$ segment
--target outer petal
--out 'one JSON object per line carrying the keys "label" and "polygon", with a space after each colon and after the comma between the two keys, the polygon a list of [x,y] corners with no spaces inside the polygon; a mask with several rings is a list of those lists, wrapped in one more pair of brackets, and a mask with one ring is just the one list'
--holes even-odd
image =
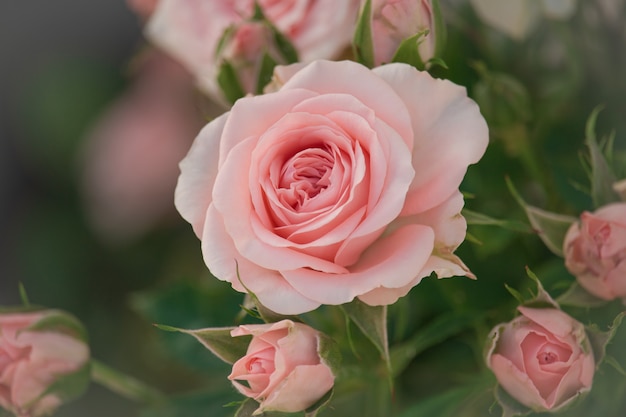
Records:
{"label": "outer petal", "polygon": [[489,138],[487,125],[475,102],[467,97],[465,89],[445,80],[434,79],[427,72],[420,72],[407,64],[390,64],[372,70],[387,82],[405,102],[410,114],[414,133],[413,164],[417,172],[408,193],[403,215],[415,214],[427,210],[440,204],[457,190],[466,172],[468,165],[477,162],[485,152]]}
{"label": "outer petal", "polygon": [[243,285],[256,294],[263,305],[277,313],[286,314],[297,314],[316,309],[321,304],[304,296],[287,283],[278,272],[263,268],[249,261],[239,253],[235,247],[231,237],[227,234],[221,217],[212,205],[208,210],[202,242],[202,251],[205,263],[217,278],[231,283],[234,289],[241,292],[247,292]]}
{"label": "outer petal", "polygon": [[571,335],[577,332],[584,331],[579,323],[574,321],[570,316],[560,310],[552,308],[531,308],[523,306],[519,306],[518,311],[532,321],[545,328],[550,333],[562,339],[569,339]]}
{"label": "outer petal", "polygon": [[491,358],[489,365],[502,387],[513,397],[522,403],[536,410],[548,410],[550,407],[542,397],[528,376],[502,355],[498,354],[494,354]]}
{"label": "outer petal", "polygon": [[301,365],[296,367],[287,377],[281,385],[277,386],[269,397],[260,404],[259,410],[272,411],[295,412],[304,410],[312,405],[333,387],[334,377],[329,367],[324,364],[316,365]]}
{"label": "outer petal", "polygon": [[339,274],[328,274],[309,269],[287,270],[281,272],[287,281],[299,292],[320,303],[333,305],[346,303],[361,295],[381,286],[392,288],[398,288],[404,286],[415,278],[416,272],[425,262],[432,251],[434,236],[431,228],[419,225],[409,225],[377,241],[364,252],[360,261],[351,268],[349,273]]}
{"label": "outer petal", "polygon": [[175,192],[175,206],[183,218],[191,224],[197,237],[201,237],[204,227],[204,222],[207,210],[212,201],[212,192],[218,170],[218,161],[221,135],[228,117],[229,113],[225,113],[205,126],[200,132],[187,155],[179,164],[181,172]]}

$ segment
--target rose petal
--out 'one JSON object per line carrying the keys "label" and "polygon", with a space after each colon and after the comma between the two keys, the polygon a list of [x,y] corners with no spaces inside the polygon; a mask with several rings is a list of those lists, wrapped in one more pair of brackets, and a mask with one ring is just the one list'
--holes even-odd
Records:
{"label": "rose petal", "polygon": [[402,215],[414,214],[427,210],[440,204],[457,190],[466,172],[468,165],[477,162],[485,152],[488,141],[488,127],[475,102],[468,98],[465,89],[446,80],[433,79],[428,73],[420,72],[406,64],[394,64],[377,67],[373,71],[388,83],[404,101],[411,118],[415,141],[413,149],[413,166],[419,170],[411,185]]}

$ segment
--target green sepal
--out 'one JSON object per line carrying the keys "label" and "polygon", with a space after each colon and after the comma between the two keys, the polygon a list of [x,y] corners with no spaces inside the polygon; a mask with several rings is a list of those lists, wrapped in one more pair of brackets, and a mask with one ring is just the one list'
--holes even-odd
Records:
{"label": "green sepal", "polygon": [[507,230],[525,233],[532,233],[533,229],[523,222],[514,220],[505,220],[493,218],[487,215],[463,208],[461,212],[468,225],[474,225],[497,226]]}
{"label": "green sepal", "polygon": [[299,61],[298,52],[289,39],[279,30],[275,27],[271,21],[266,18],[261,7],[257,1],[255,1],[254,14],[251,20],[253,21],[262,22],[270,28],[272,32],[274,41],[281,55],[287,64],[295,63]]}
{"label": "green sepal", "polygon": [[563,242],[566,234],[570,227],[578,220],[575,217],[549,212],[527,204],[525,202],[515,188],[511,180],[508,177],[506,180],[509,190],[517,202],[524,210],[531,225],[549,250],[558,256],[563,257]]}
{"label": "green sepal", "polygon": [[273,76],[274,68],[276,67],[277,63],[266,51],[263,55],[260,66],[256,86],[255,94],[262,94],[265,86],[271,82]]}
{"label": "green sepal", "polygon": [[355,298],[352,302],[341,305],[341,308],[351,321],[355,323],[363,333],[374,345],[380,353],[388,371],[389,381],[391,388],[393,382],[391,378],[391,362],[389,350],[387,323],[387,306],[371,306]]}
{"label": "green sepal", "polygon": [[371,0],[365,0],[361,9],[355,30],[353,40],[353,45],[354,55],[357,61],[369,68],[373,68],[375,62],[371,21],[372,21],[372,11]]}
{"label": "green sepal", "polygon": [[240,98],[245,96],[245,93],[241,85],[234,68],[230,62],[224,59],[220,65],[217,77],[217,82],[224,96],[228,102],[232,104]]}
{"label": "green sepal", "polygon": [[496,400],[502,409],[502,417],[506,417],[523,416],[530,414],[532,410],[515,399],[498,384],[494,390],[494,395]]}
{"label": "green sepal", "polygon": [[534,308],[549,308],[560,309],[559,305],[550,295],[543,287],[539,279],[530,269],[531,268],[526,267],[527,276],[536,283],[536,294],[530,299],[520,304],[525,307]]}
{"label": "green sepal", "polygon": [[70,314],[60,310],[42,310],[43,317],[28,327],[23,331],[48,332],[63,334],[86,343],[88,342],[88,338],[86,330],[80,321]]}
{"label": "green sepal", "polygon": [[228,364],[232,364],[245,355],[252,336],[242,336],[232,337],[231,332],[236,327],[208,328],[194,330],[182,329],[164,325],[159,325],[155,324],[156,327],[165,331],[185,333],[194,337],[217,357]]}
{"label": "green sepal", "polygon": [[589,151],[589,173],[591,185],[591,195],[595,208],[614,202],[621,201],[620,197],[614,189],[613,185],[616,181],[615,176],[610,167],[609,162],[612,152],[612,140],[604,140],[602,144],[598,143],[595,133],[595,127],[598,115],[602,108],[597,106],[588,118],[586,125],[586,138],[585,142]]}
{"label": "green sepal", "polygon": [[[435,45],[434,58],[430,60],[437,60],[443,55],[445,48],[447,40],[447,31],[443,15],[439,4],[439,0],[432,0],[432,9],[433,15],[432,28],[433,34],[435,38]],[[444,62],[443,68],[447,68]]]}
{"label": "green sepal", "polygon": [[29,299],[25,288],[22,282],[19,282],[18,286],[20,297],[20,299],[24,307],[28,308],[30,305]]}
{"label": "green sepal", "polygon": [[342,357],[340,349],[337,343],[329,336],[323,333],[319,333],[317,347],[317,352],[323,363],[329,367],[334,375],[337,375],[341,369]]}
{"label": "green sepal", "polygon": [[557,302],[561,305],[565,306],[580,307],[598,307],[607,304],[609,301],[596,297],[584,289],[576,282],[573,282],[566,291],[557,298]]}
{"label": "green sepal", "polygon": [[248,398],[242,402],[240,406],[235,413],[234,417],[249,417],[253,416],[255,411],[259,408],[259,403],[251,398]]}
{"label": "green sepal", "polygon": [[82,367],[75,371],[61,376],[52,383],[33,403],[39,401],[48,395],[53,395],[59,398],[62,403],[66,403],[79,397],[86,391],[90,383],[91,377],[91,362],[87,360]]}
{"label": "green sepal", "polygon": [[421,71],[425,70],[426,66],[419,52],[419,45],[423,42],[425,37],[429,34],[429,30],[424,30],[413,35],[403,40],[398,47],[392,59],[392,62],[405,63],[410,65]]}
{"label": "green sepal", "polygon": [[623,312],[615,317],[612,324],[607,331],[601,331],[596,325],[586,326],[586,333],[592,349],[596,366],[596,370],[604,361],[606,356],[606,348],[613,338],[622,323],[624,316],[626,316],[626,312]]}
{"label": "green sepal", "polygon": [[316,417],[321,410],[329,404],[334,394],[334,388],[331,388],[328,392],[317,401],[311,406],[305,410],[305,417]]}

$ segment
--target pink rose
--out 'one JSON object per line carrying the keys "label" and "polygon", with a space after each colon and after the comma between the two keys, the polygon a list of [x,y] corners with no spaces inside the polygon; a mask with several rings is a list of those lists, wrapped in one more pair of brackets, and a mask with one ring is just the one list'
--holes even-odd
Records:
{"label": "pink rose", "polygon": [[[19,417],[37,417],[49,414],[60,405],[65,398],[60,393],[49,389],[65,377],[80,373],[83,377],[85,388],[89,380],[88,362],[89,358],[89,351],[85,342],[76,336],[58,330],[58,312],[45,311],[41,312],[15,313],[0,313],[0,406]],[[50,325],[51,329],[46,329],[45,321],[54,315],[55,322]],[[79,383],[75,376],[71,383]],[[79,384],[71,388],[79,388]]]}
{"label": "pink rose", "polygon": [[522,314],[510,322],[498,325],[491,332],[491,343],[487,352],[487,365],[494,373],[500,385],[514,398],[535,411],[557,410],[571,402],[582,393],[588,392],[591,388],[595,365],[593,353],[583,325],[556,308],[532,308],[521,306],[517,309]]}
{"label": "pink rose", "polygon": [[201,119],[194,103],[192,81],[181,66],[164,55],[153,52],[143,57],[136,80],[127,91],[104,112],[88,134],[83,154],[83,191],[90,221],[100,236],[109,241],[123,241],[135,238],[145,233],[175,211],[171,199],[175,188],[178,171],[177,165],[188,149],[190,140],[198,131],[201,126]]}
{"label": "pink rose", "polygon": [[[334,376],[329,366],[323,362],[319,355],[320,333],[306,325],[287,320],[276,323],[253,325],[243,325],[230,332],[233,337],[248,335],[252,336],[246,355],[233,364],[232,371],[228,378],[233,381],[233,385],[244,395],[254,399],[261,404],[255,414],[265,411],[297,412],[307,409],[324,396],[333,386]],[[244,385],[237,381],[245,381]]]}
{"label": "pink rose", "polygon": [[402,41],[418,33],[428,30],[429,32],[425,37],[421,38],[421,44],[415,45],[419,52],[421,58],[424,63],[435,56],[437,37],[435,27],[436,23],[433,8],[432,0],[372,0],[372,34],[374,53],[374,61],[376,66],[390,62]]}
{"label": "pink rose", "polygon": [[391,304],[434,271],[440,277],[471,274],[453,251],[465,239],[466,223],[460,212],[464,202],[458,188],[469,165],[481,159],[488,141],[488,128],[475,103],[466,96],[465,89],[447,81],[436,79],[405,64],[391,64],[371,70],[354,62],[317,61],[311,64],[277,68],[277,92],[238,100],[230,111],[209,123],[200,133],[183,162],[175,197],[176,206],[201,240],[205,263],[216,277],[229,282],[238,291],[252,290],[266,307],[279,313],[296,314],[312,310],[323,304],[343,304],[357,297],[371,305]]}
{"label": "pink rose", "polygon": [[127,0],[127,4],[129,8],[133,11],[140,17],[146,21],[152,14],[156,8],[159,0]]}
{"label": "pink rose", "polygon": [[617,298],[626,299],[626,203],[613,203],[599,209],[593,213],[585,212],[581,215],[579,223],[572,224],[565,237],[564,244],[565,266],[577,279],[578,283],[590,293],[602,299],[611,300]]}
{"label": "pink rose", "polygon": [[[149,39],[184,64],[196,77],[201,88],[206,92],[217,98],[221,96],[216,80],[220,62],[216,61],[218,45],[227,28],[251,19],[253,15],[254,0],[189,0],[182,2],[175,0],[161,0],[155,12],[146,27],[146,34]],[[359,0],[345,0],[338,2],[334,0],[258,0],[266,17],[292,42],[298,53],[300,61],[308,62],[322,58],[336,58],[350,45],[358,11]]]}

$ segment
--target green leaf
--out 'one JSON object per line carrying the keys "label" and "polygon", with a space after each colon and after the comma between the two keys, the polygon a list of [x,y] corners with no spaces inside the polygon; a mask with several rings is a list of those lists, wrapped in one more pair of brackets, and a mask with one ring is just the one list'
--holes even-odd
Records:
{"label": "green leaf", "polygon": [[236,71],[230,62],[225,59],[220,65],[217,77],[217,82],[226,100],[232,104],[240,98],[245,96],[245,92],[242,87],[236,73]]}
{"label": "green leaf", "polygon": [[483,412],[479,414],[469,413],[467,407],[467,402],[472,401],[487,394],[492,395],[487,391],[493,383],[493,377],[489,374],[485,374],[462,385],[451,389],[440,394],[429,396],[412,405],[402,412],[398,417],[453,417],[471,415],[488,415]]}
{"label": "green leaf", "polygon": [[613,188],[613,183],[615,183],[616,179],[604,155],[612,153],[612,148],[610,140],[604,151],[598,143],[595,133],[595,127],[598,115],[602,108],[597,106],[587,120],[586,129],[586,144],[589,150],[590,163],[591,167],[591,197],[596,208],[614,202],[621,200]]}
{"label": "green leaf", "polygon": [[197,391],[192,393],[187,393],[168,398],[168,402],[161,404],[152,406],[143,410],[139,417],[233,417],[233,410],[225,405],[241,398],[240,394],[234,390],[229,384],[224,383],[218,387],[208,390]]}
{"label": "green leaf", "polygon": [[362,64],[370,68],[374,67],[374,54],[372,32],[371,22],[372,20],[371,0],[366,0],[363,4],[357,23],[356,28],[354,33],[353,44],[354,53],[357,61]]}
{"label": "green leaf", "polygon": [[148,405],[154,405],[162,403],[165,397],[162,393],[142,382],[130,376],[120,372],[96,360],[92,360],[90,364],[91,374],[92,380],[123,397],[135,401],[142,402]]}
{"label": "green leaf", "polygon": [[165,331],[185,333],[194,337],[217,357],[228,364],[232,364],[245,355],[248,347],[251,336],[243,336],[231,337],[231,331],[236,327],[212,328],[208,328],[192,330],[182,329],[164,325],[154,325],[158,328]]}
{"label": "green leaf", "polygon": [[551,251],[558,256],[563,256],[563,252],[562,248],[565,235],[571,226],[577,219],[573,217],[546,211],[530,205],[527,205],[515,188],[511,180],[508,177],[506,180],[509,190],[517,202],[525,211],[528,219],[531,225],[537,233],[540,238]]}
{"label": "green leaf", "polygon": [[320,333],[318,338],[318,342],[317,351],[320,357],[325,364],[330,367],[331,371],[336,375],[340,372],[342,359],[341,353],[338,344],[330,337],[324,333]]}
{"label": "green leaf", "polygon": [[419,70],[425,70],[426,66],[419,52],[419,45],[423,42],[425,37],[426,37],[430,31],[426,30],[417,33],[410,37],[405,39],[401,42],[392,59],[392,62],[396,62],[405,63],[411,65]]}
{"label": "green leaf", "polygon": [[472,326],[472,325],[478,317],[478,313],[466,312],[449,312],[441,315],[417,331],[415,335],[407,341],[397,345],[392,348],[390,354],[393,376],[397,377],[415,357],[425,350],[438,344]]}

